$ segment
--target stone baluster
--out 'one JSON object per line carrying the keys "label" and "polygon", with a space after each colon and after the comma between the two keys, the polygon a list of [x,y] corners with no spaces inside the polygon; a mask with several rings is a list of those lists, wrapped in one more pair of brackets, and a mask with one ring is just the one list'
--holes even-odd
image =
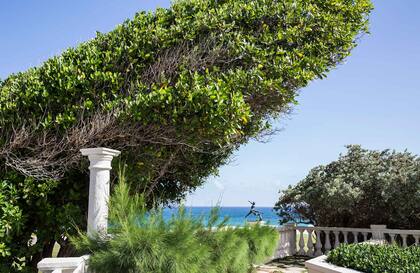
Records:
{"label": "stone baluster", "polygon": [[322,231],[321,230],[317,230],[315,231],[316,235],[315,254],[314,252],[314,254],[317,258],[317,256],[321,256],[322,254],[322,248],[321,237],[321,233]]}
{"label": "stone baluster", "polygon": [[414,237],[414,245],[420,245],[420,235],[413,235]]}
{"label": "stone baluster", "polygon": [[362,232],[363,237],[363,241],[366,241],[368,237],[368,232]]}
{"label": "stone baluster", "polygon": [[338,247],[340,243],[339,241],[339,237],[340,231],[335,231],[333,232],[334,234],[335,239],[334,244],[333,248],[334,246],[334,248]]}
{"label": "stone baluster", "polygon": [[389,233],[390,240],[390,244],[394,244],[395,242],[395,240],[396,234],[392,233]]}
{"label": "stone baluster", "polygon": [[306,253],[304,247],[304,237],[303,235],[305,230],[304,229],[300,229],[299,232],[299,237],[300,235],[299,242],[299,249],[298,254],[301,255],[305,255]]}
{"label": "stone baluster", "polygon": [[354,237],[354,243],[359,243],[359,232],[357,231],[353,233]]}
{"label": "stone baluster", "polygon": [[328,253],[331,249],[332,248],[330,240],[330,231],[326,230],[325,233],[325,254],[329,254]]}
{"label": "stone baluster", "polygon": [[307,255],[311,257],[315,256],[314,255],[314,248],[313,237],[312,239],[313,231],[315,230],[311,229],[307,229],[308,234],[307,249],[308,249],[307,251]]}
{"label": "stone baluster", "polygon": [[344,244],[348,244],[348,232],[346,231],[341,232],[343,233],[344,241],[343,242]]}
{"label": "stone baluster", "polygon": [[290,236],[290,250],[291,256],[295,255],[297,251],[296,242],[296,238],[297,234],[296,229],[296,224],[292,224],[293,226],[290,230],[289,232]]}
{"label": "stone baluster", "polygon": [[288,249],[289,256],[291,256],[295,255],[297,251],[296,248],[296,224],[292,223],[293,224],[286,224],[286,227],[287,225],[289,232],[288,230],[289,246],[289,251]]}
{"label": "stone baluster", "polygon": [[408,238],[407,234],[401,234],[402,240],[402,247],[407,247],[407,236]]}

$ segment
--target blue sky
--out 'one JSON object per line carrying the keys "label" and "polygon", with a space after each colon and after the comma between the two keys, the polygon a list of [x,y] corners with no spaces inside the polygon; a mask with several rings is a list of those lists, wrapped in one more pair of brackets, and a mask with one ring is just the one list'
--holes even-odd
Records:
{"label": "blue sky", "polygon": [[[211,179],[201,188],[187,198],[186,205],[215,205],[219,199],[224,206],[248,206],[247,200],[255,200],[259,206],[272,206],[277,199],[279,190],[296,183],[305,176],[312,167],[332,161],[343,151],[346,144],[362,144],[365,148],[376,149],[392,148],[398,150],[406,149],[420,155],[420,15],[420,0],[392,0],[384,1],[376,0],[376,8],[371,18],[371,35],[363,37],[359,45],[345,63],[332,72],[326,79],[312,83],[301,91],[298,105],[291,116],[284,120],[276,121],[275,127],[284,129],[265,144],[252,142],[242,148],[235,154],[233,162],[220,170],[220,176]],[[37,66],[50,57],[58,54],[67,48],[94,37],[96,31],[107,32],[139,10],[152,10],[158,6],[169,7],[169,0],[154,1],[136,0],[80,0],[64,1],[48,0],[26,1],[12,1],[0,0],[0,78],[4,78],[11,73],[23,71],[32,66]]]}

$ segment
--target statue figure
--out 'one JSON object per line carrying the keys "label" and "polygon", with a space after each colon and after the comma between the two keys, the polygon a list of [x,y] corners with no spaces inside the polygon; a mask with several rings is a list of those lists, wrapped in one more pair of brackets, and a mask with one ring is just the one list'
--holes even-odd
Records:
{"label": "statue figure", "polygon": [[247,218],[251,215],[253,215],[257,217],[259,222],[261,222],[263,220],[262,217],[262,213],[255,209],[255,202],[248,201],[251,205],[251,207],[249,213],[244,217]]}

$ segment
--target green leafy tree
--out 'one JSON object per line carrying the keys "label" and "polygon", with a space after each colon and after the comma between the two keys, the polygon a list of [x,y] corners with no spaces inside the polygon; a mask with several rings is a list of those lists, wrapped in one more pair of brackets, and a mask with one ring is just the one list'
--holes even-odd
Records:
{"label": "green leafy tree", "polygon": [[316,167],[311,170],[307,177],[294,186],[283,191],[276,205],[277,212],[286,222],[294,217],[296,212],[304,218],[321,226],[332,226],[368,228],[372,224],[386,224],[389,228],[412,229],[420,229],[420,158],[406,151],[402,153],[388,150],[380,151],[372,151],[364,149],[357,145],[348,146],[348,152],[329,164]]}
{"label": "green leafy tree", "polygon": [[[10,76],[0,83],[0,181],[9,190],[4,193],[14,203],[0,219],[7,219],[9,228],[7,233],[1,235],[2,255],[0,263],[9,268],[17,268],[16,264],[35,267],[40,258],[50,256],[55,241],[62,245],[59,255],[71,255],[67,237],[74,232],[68,219],[74,219],[75,225],[84,228],[87,202],[87,167],[79,152],[79,148],[103,146],[123,150],[122,159],[129,163],[128,172],[134,191],[145,193],[147,204],[160,204],[179,200],[187,193],[203,183],[208,176],[216,173],[219,166],[225,164],[232,152],[250,139],[260,137],[270,132],[269,120],[288,112],[295,102],[298,91],[312,80],[323,77],[350,54],[359,36],[367,32],[369,13],[372,7],[369,0],[286,0],[282,1],[268,0],[178,0],[168,9],[158,9],[153,13],[141,12],[109,33],[98,33],[95,38],[48,60],[40,66]],[[26,243],[33,234],[39,239],[32,245]]]}

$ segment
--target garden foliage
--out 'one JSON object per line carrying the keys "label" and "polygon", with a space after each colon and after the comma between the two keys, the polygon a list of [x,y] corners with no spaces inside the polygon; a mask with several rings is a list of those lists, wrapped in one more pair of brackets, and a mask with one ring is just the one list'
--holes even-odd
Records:
{"label": "garden foliage", "polygon": [[250,272],[253,263],[260,263],[273,256],[279,234],[275,228],[264,226],[248,226],[237,229],[225,226],[226,220],[219,219],[217,209],[214,209],[209,220],[205,223],[204,219],[195,219],[183,208],[169,220],[165,221],[160,210],[147,211],[142,195],[130,195],[128,185],[122,180],[117,186],[110,202],[110,237],[98,236],[92,239],[81,233],[79,237],[72,240],[82,254],[90,253],[89,268],[95,272],[110,273],[118,272],[147,273],[151,272],[160,273],[243,273]]}
{"label": "garden foliage", "polygon": [[341,155],[339,159],[328,164],[319,166],[312,169],[306,178],[294,186],[283,191],[275,208],[284,221],[294,219],[296,211],[305,219],[321,226],[368,227],[372,224],[385,224],[389,228],[412,229],[420,229],[420,158],[406,151],[398,152],[388,150],[380,151],[372,151],[364,149],[357,145],[348,146],[347,154]]}
{"label": "garden foliage", "polygon": [[352,244],[348,245],[342,244],[328,253],[327,261],[333,264],[367,273],[382,273],[386,272],[399,273],[411,273],[420,272],[420,246],[413,246],[406,248],[401,248],[396,245],[378,245],[363,243],[361,244]]}
{"label": "garden foliage", "polygon": [[[140,12],[108,33],[98,33],[95,38],[48,60],[40,66],[10,76],[0,82],[0,183],[4,189],[2,193],[0,221],[4,221],[7,231],[0,230],[0,264],[12,271],[22,266],[34,268],[41,257],[50,257],[55,241],[61,245],[60,256],[71,255],[67,237],[75,232],[67,219],[73,218],[77,227],[84,228],[87,203],[87,163],[81,160],[80,148],[103,146],[123,150],[122,158],[129,162],[128,172],[135,191],[144,193],[148,205],[178,200],[204,182],[206,177],[217,172],[218,167],[225,163],[233,151],[251,138],[263,136],[269,129],[269,120],[287,112],[296,101],[298,90],[304,87],[312,80],[323,77],[349,55],[359,37],[367,31],[368,16],[372,7],[369,0],[284,0],[178,0],[168,9],[159,9],[154,12]],[[35,245],[26,244],[33,234],[39,238]],[[4,200],[14,200],[9,206]]]}

